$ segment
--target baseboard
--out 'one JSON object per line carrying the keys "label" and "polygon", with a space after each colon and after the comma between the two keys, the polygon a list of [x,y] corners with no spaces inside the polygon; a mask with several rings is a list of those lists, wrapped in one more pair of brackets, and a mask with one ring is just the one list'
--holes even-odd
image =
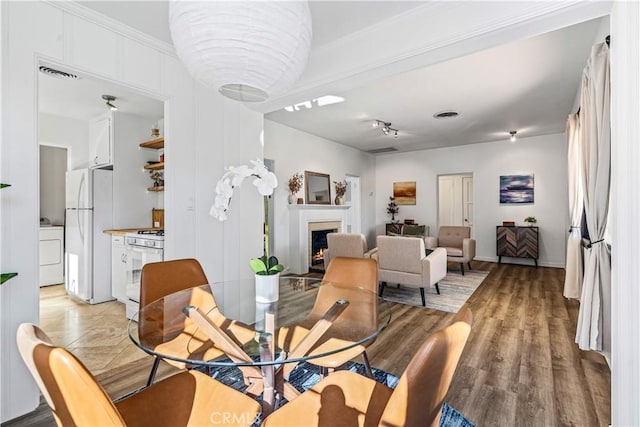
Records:
{"label": "baseboard", "polygon": [[[502,257],[502,263],[506,264],[510,264],[528,266],[535,266],[533,259],[522,258]],[[556,262],[538,260],[538,266],[546,267],[559,268],[565,268],[565,264]],[[498,257],[481,257],[475,256],[474,260],[480,261],[498,263]]]}

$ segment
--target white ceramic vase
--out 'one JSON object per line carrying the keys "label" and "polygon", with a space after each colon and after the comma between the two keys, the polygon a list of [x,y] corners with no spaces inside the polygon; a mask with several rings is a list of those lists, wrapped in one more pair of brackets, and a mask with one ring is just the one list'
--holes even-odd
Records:
{"label": "white ceramic vase", "polygon": [[263,303],[268,303],[278,301],[279,297],[279,281],[280,273],[270,275],[261,275],[255,274],[256,298],[256,302]]}
{"label": "white ceramic vase", "polygon": [[297,202],[297,196],[294,194],[290,194],[288,197],[288,203],[291,204],[296,204]]}

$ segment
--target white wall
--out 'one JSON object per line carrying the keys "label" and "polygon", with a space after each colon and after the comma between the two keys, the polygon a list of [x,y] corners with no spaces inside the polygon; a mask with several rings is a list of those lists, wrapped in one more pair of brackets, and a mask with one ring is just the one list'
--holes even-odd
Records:
{"label": "white wall", "polygon": [[[501,225],[503,220],[514,220],[519,225],[524,225],[523,219],[531,214],[537,218],[540,229],[539,265],[564,267],[566,230],[568,226],[567,211],[567,186],[566,145],[564,133],[530,138],[520,138],[513,144],[509,140],[443,149],[436,149],[378,156],[376,160],[376,196],[375,209],[378,234],[384,234],[384,224],[390,220],[385,207],[393,190],[393,181],[416,181],[416,206],[400,206],[399,218],[414,218],[416,222],[430,226],[430,235],[437,235],[437,176],[441,174],[472,173],[474,192],[474,236],[477,241],[477,259],[497,262],[496,249],[496,225]],[[499,205],[499,175],[524,174],[533,173],[535,182],[535,202],[531,205]],[[530,260],[519,260],[515,258],[502,258],[508,262],[532,263]]]}
{"label": "white wall", "polygon": [[[361,177],[362,213],[362,231],[371,247],[375,242],[374,190],[375,186],[374,178],[375,162],[374,156],[360,151],[265,119],[264,134],[264,157],[275,160],[275,172],[278,178],[279,185],[275,193],[275,222],[274,226],[275,254],[286,267],[289,257],[289,239],[288,180],[295,172],[304,173],[305,170],[329,174],[331,181],[331,195],[335,196],[333,181],[341,180],[348,174]],[[299,197],[303,197],[304,188],[299,192]]]}
{"label": "white wall", "polygon": [[0,423],[35,409],[39,402],[39,392],[18,353],[14,338],[18,325],[23,322],[39,323],[38,273],[39,269],[38,251],[39,219],[37,69],[40,58],[96,78],[123,85],[140,94],[165,101],[166,171],[165,211],[166,258],[193,257],[199,258],[211,280],[252,275],[246,261],[259,253],[261,238],[259,231],[261,222],[258,193],[234,199],[234,207],[241,213],[225,224],[220,224],[207,215],[216,181],[223,172],[223,165],[245,163],[262,155],[259,137],[262,126],[262,114],[250,111],[241,104],[225,99],[215,91],[198,86],[175,56],[172,47],[103,17],[73,2],[1,2],[0,6],[2,58],[2,91],[0,165],[0,181],[14,185],[3,191],[0,209],[2,238],[0,247],[2,270],[19,272],[18,276],[0,287]]}
{"label": "white wall", "polygon": [[65,176],[67,169],[67,149],[55,147],[51,147],[40,145],[40,217],[46,217],[55,225],[63,225],[65,220]]}
{"label": "white wall", "polygon": [[88,128],[89,124],[85,121],[44,113],[38,113],[38,139],[41,144],[67,148],[68,158],[68,170],[73,170],[89,166]]}

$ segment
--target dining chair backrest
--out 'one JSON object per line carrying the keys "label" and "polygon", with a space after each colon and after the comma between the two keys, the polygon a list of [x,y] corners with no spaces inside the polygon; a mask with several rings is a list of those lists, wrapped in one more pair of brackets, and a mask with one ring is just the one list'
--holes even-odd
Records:
{"label": "dining chair backrest", "polygon": [[180,259],[153,263],[148,263],[143,266],[140,281],[140,306],[143,307],[169,294],[185,289],[207,284],[208,280],[199,262],[194,259]]}
{"label": "dining chair backrest", "polygon": [[471,311],[467,308],[462,308],[454,318],[451,324],[445,328],[436,332],[428,337],[414,356],[405,370],[385,407],[381,420],[379,425],[407,425],[438,426],[443,403],[461,355],[469,335],[473,318]]}
{"label": "dining chair backrest", "polygon": [[377,293],[378,283],[378,270],[376,261],[371,259],[360,258],[334,257],[331,261],[324,274],[323,280],[343,284],[359,286]]}
{"label": "dining chair backrest", "polygon": [[125,422],[108,395],[83,364],[72,354],[63,348],[54,346],[46,334],[34,324],[24,323],[19,326],[17,333],[17,340],[19,351],[24,361],[38,385],[53,413],[55,420],[59,426],[125,426]]}

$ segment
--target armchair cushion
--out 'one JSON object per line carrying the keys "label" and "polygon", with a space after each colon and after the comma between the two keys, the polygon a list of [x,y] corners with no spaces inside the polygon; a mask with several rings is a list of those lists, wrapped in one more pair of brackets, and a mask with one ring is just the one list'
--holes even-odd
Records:
{"label": "armchair cushion", "polygon": [[370,255],[364,235],[356,233],[329,233],[327,236],[327,245],[328,247],[323,253],[325,268],[327,268],[331,260],[335,257],[366,258],[370,258]]}

